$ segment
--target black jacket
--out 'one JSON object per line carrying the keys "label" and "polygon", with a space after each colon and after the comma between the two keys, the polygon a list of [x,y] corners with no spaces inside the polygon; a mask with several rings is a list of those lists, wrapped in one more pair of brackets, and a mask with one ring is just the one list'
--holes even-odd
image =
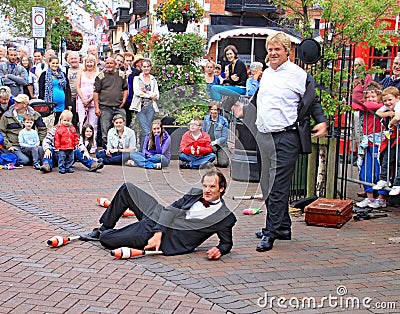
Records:
{"label": "black jacket", "polygon": [[[314,78],[307,72],[306,86],[306,90],[298,106],[298,117],[296,121],[297,131],[298,129],[301,145],[301,154],[308,154],[312,152],[311,143],[311,131],[310,116],[314,119],[317,124],[327,121],[320,103],[319,98],[316,93],[316,84]],[[255,126],[257,99],[258,91],[257,91],[248,107],[244,109],[244,122],[255,135],[256,130]]]}
{"label": "black jacket", "polygon": [[[248,76],[247,74],[247,70],[246,65],[240,60],[238,58],[235,64],[233,72],[232,69],[232,63],[228,65],[229,73],[229,77],[223,81],[223,84],[226,84],[236,86],[241,86],[245,87]],[[235,81],[230,78],[233,74],[235,74],[239,77],[239,81]]]}
{"label": "black jacket", "polygon": [[236,218],[232,212],[226,207],[225,203],[221,198],[222,206],[218,211],[204,219],[186,219],[186,211],[190,209],[195,202],[199,201],[202,196],[202,190],[193,188],[180,199],[176,201],[171,205],[161,210],[159,217],[158,222],[153,229],[153,232],[163,232],[164,234],[162,239],[161,248],[165,255],[176,255],[189,253],[193,251],[206,240],[216,233],[220,241],[217,247],[220,251],[222,255],[229,253],[233,245],[232,234],[232,229],[236,222]]}

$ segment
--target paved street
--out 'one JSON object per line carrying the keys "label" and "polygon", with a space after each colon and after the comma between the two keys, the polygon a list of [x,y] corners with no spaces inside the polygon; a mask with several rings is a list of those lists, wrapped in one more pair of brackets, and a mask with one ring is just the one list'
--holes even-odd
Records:
{"label": "paved street", "polygon": [[[231,181],[225,199],[239,220],[234,230],[234,246],[232,252],[218,261],[207,261],[205,252],[218,241],[217,237],[210,238],[193,254],[170,257],[158,256],[127,260],[116,260],[99,243],[77,241],[56,249],[50,248],[44,242],[54,235],[75,235],[88,232],[97,225],[103,209],[95,203],[98,197],[111,197],[124,180],[135,183],[157,197],[164,205],[172,202],[194,185],[200,186],[199,172],[194,170],[178,170],[177,161],[172,161],[171,167],[159,171],[113,166],[106,167],[97,173],[90,173],[80,165],[76,165],[74,174],[61,175],[56,171],[45,175],[29,167],[19,170],[0,170],[0,249],[0,313],[242,313],[320,313],[353,312],[358,309],[357,313],[400,313],[400,244],[395,241],[399,236],[400,208],[389,208],[388,217],[372,220],[350,221],[341,229],[335,229],[306,226],[303,217],[293,216],[293,241],[276,241],[273,251],[262,253],[255,252],[257,241],[253,233],[264,224],[264,215],[244,216],[241,211],[247,207],[262,206],[258,201],[233,201],[231,196],[257,193],[257,185]],[[136,218],[123,218],[118,227],[133,222]],[[304,298],[315,300],[314,309],[306,303]]]}

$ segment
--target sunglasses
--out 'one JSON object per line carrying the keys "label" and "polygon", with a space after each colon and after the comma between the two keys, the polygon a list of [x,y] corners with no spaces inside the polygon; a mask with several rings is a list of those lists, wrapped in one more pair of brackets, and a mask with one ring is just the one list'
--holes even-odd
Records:
{"label": "sunglasses", "polygon": [[381,94],[382,92],[382,90],[370,90],[366,91],[363,91],[364,94],[367,94],[371,92],[376,92],[377,94]]}

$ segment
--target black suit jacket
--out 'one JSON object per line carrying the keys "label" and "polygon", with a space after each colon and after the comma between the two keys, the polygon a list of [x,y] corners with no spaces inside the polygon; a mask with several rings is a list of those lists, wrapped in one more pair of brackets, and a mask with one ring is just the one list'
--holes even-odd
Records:
{"label": "black suit jacket", "polygon": [[229,253],[233,245],[232,234],[232,229],[236,222],[236,218],[232,212],[228,209],[224,201],[221,198],[222,206],[215,213],[203,219],[186,219],[186,214],[193,204],[201,199],[202,193],[201,189],[192,188],[189,192],[169,206],[162,209],[157,220],[157,223],[153,229],[153,232],[163,232],[164,234],[162,239],[161,248],[165,255],[176,255],[189,253],[193,251],[206,240],[216,233],[220,241],[217,247],[220,251],[222,255]]}

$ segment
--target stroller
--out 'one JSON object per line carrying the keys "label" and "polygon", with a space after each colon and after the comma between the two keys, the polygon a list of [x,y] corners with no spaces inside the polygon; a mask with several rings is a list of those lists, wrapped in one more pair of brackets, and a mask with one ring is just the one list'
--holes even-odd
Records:
{"label": "stroller", "polygon": [[31,99],[29,103],[29,107],[30,106],[37,112],[42,116],[42,118],[50,116],[53,112],[54,109],[57,104],[58,103],[52,102],[46,102],[40,99]]}
{"label": "stroller", "polygon": [[40,99],[31,99],[29,104],[34,110],[40,114],[48,129],[49,129],[54,126],[54,109],[58,103],[54,102],[46,102]]}

